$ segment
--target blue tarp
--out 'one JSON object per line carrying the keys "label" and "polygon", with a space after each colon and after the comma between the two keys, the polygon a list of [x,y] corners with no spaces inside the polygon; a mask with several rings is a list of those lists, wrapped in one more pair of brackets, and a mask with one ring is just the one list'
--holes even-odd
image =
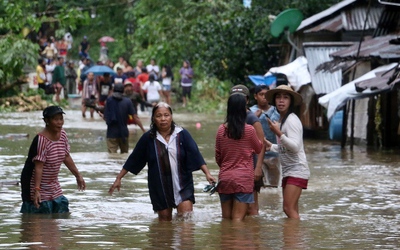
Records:
{"label": "blue tarp", "polygon": [[271,76],[254,75],[248,75],[249,79],[251,80],[253,84],[258,85],[259,85],[263,84],[268,86],[274,83],[276,83],[276,76],[270,75]]}

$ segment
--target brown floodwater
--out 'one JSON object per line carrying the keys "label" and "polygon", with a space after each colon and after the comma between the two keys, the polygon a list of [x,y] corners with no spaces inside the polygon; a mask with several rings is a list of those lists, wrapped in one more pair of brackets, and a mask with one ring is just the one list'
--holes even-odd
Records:
{"label": "brown floodwater", "polygon": [[[145,168],[138,176],[130,174],[123,179],[121,191],[110,196],[106,193],[129,154],[108,154],[105,139],[106,124],[97,116],[93,119],[81,117],[80,111],[66,110],[64,127],[68,134],[71,146],[71,154],[87,183],[87,190],[83,192],[77,190],[74,178],[63,165],[59,178],[64,194],[70,201],[70,214],[61,216],[41,215],[23,215],[18,212],[21,205],[20,186],[15,185],[19,178],[32,138],[43,126],[41,112],[19,113],[0,113],[0,249],[398,249],[400,240],[400,184],[399,151],[368,150],[363,146],[355,146],[353,151],[341,149],[339,143],[317,140],[305,140],[305,147],[311,173],[308,190],[303,191],[299,205],[301,221],[287,220],[282,210],[281,188],[265,188],[260,191],[260,215],[246,218],[241,224],[222,220],[218,196],[201,192],[207,183],[201,171],[194,172],[194,179],[196,202],[193,215],[185,220],[176,217],[172,222],[160,223],[152,210],[147,188],[147,172]],[[213,175],[218,176],[218,168],[214,160],[214,143],[217,127],[224,120],[223,116],[191,114],[174,114],[174,121],[188,129],[197,142]],[[130,144],[132,148],[142,133],[137,127],[131,126]],[[149,117],[147,113],[141,116],[145,127],[149,127]],[[201,122],[201,129],[196,128],[196,122]]]}

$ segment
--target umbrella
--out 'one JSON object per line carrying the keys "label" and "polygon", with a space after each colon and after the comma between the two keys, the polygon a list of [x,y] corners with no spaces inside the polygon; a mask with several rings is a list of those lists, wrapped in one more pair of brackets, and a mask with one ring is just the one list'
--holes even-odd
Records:
{"label": "umbrella", "polygon": [[110,67],[102,65],[96,65],[91,67],[84,72],[84,76],[85,75],[91,72],[94,73],[95,76],[100,76],[104,74],[105,73],[110,73],[110,75],[116,75],[116,72],[111,69]]}
{"label": "umbrella", "polygon": [[253,84],[257,85],[261,85],[263,84],[268,86],[274,83],[276,83],[276,76],[272,75],[267,76],[257,75],[248,75],[249,79],[251,80]]}
{"label": "umbrella", "polygon": [[108,36],[104,36],[102,37],[97,41],[100,42],[113,42],[116,40],[112,37]]}

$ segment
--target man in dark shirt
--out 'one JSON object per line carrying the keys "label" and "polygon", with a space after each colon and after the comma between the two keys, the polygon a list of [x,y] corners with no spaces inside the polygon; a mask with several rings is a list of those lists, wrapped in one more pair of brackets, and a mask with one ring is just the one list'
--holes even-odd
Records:
{"label": "man in dark shirt", "polygon": [[80,44],[79,49],[79,56],[81,57],[85,57],[86,59],[89,55],[88,52],[90,48],[90,44],[88,40],[87,41],[87,36],[85,36],[84,35],[83,40]]}
{"label": "man in dark shirt", "polygon": [[121,153],[128,153],[129,149],[128,139],[129,131],[127,125],[129,116],[131,116],[135,119],[137,126],[138,124],[144,133],[145,131],[137,115],[132,103],[130,99],[123,97],[124,87],[123,83],[118,83],[114,85],[114,90],[112,95],[107,98],[104,111],[104,118],[106,122],[107,126],[107,147],[109,153],[117,153],[118,147]]}
{"label": "man in dark shirt", "polygon": [[111,78],[109,73],[104,73],[103,76],[100,81],[99,88],[100,97],[99,98],[99,105],[104,106],[105,104],[106,99],[112,94],[112,87]]}
{"label": "man in dark shirt", "polygon": [[124,84],[126,79],[128,78],[123,74],[123,72],[122,68],[119,68],[118,66],[117,71],[117,75],[112,77],[112,81],[110,81],[114,84],[120,83]]}

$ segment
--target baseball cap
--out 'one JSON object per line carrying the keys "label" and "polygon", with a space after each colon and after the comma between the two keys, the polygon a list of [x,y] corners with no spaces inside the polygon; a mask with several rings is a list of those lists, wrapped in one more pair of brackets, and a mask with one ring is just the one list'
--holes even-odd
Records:
{"label": "baseball cap", "polygon": [[239,94],[243,95],[244,96],[249,97],[250,95],[249,89],[246,86],[242,85],[235,85],[235,86],[231,88],[230,93],[230,95]]}
{"label": "baseball cap", "polygon": [[134,84],[130,81],[132,80],[126,79],[124,83],[124,86],[128,85],[132,85]]}
{"label": "baseball cap", "polygon": [[46,118],[50,118],[57,114],[65,114],[61,107],[57,106],[48,106],[50,107],[46,107],[43,111],[43,117]]}
{"label": "baseball cap", "polygon": [[83,38],[83,39],[87,39],[87,38],[86,34]]}

